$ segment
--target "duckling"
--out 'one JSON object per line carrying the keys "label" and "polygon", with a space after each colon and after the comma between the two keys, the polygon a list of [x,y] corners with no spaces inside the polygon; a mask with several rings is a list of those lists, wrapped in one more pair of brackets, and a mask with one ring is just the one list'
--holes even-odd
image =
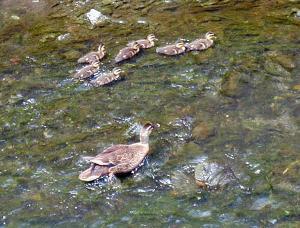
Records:
{"label": "duckling", "polygon": [[90,84],[96,87],[97,87],[108,84],[114,81],[119,79],[120,78],[120,74],[124,72],[119,68],[114,68],[112,71],[112,72],[105,73],[95,79],[90,81]]}
{"label": "duckling", "polygon": [[78,79],[80,80],[89,78],[90,77],[96,73],[99,69],[99,62],[95,62],[90,65],[88,65],[79,70],[78,72],[74,74],[73,78]]}
{"label": "duckling", "polygon": [[78,59],[77,63],[86,63],[91,64],[95,62],[99,62],[102,58],[103,59],[106,54],[106,50],[104,44],[100,43],[99,48],[98,46],[98,51],[95,51],[88,53],[82,57]]}
{"label": "duckling", "polygon": [[[136,42],[140,45],[140,48],[145,49],[147,49],[152,47],[156,44],[153,42],[158,40],[155,36],[154,34],[149,34],[151,35],[148,35],[146,39],[142,39],[135,41]],[[130,42],[130,43],[127,44],[127,46],[132,46],[134,42]]]}
{"label": "duckling", "polygon": [[121,49],[115,58],[115,62],[118,63],[127,59],[129,59],[133,57],[135,55],[140,51],[140,46],[136,41],[132,43],[132,46],[124,47],[126,48]]}
{"label": "duckling", "polygon": [[205,50],[212,46],[214,42],[214,40],[213,39],[217,37],[212,32],[208,32],[205,34],[205,38],[196,39],[190,43],[185,44],[187,51],[198,51]]}
{"label": "duckling", "polygon": [[157,128],[161,125],[157,124],[148,123],[143,126],[140,132],[140,142],[128,145],[122,144],[112,146],[106,149],[101,153],[94,157],[87,157],[86,160],[90,162],[91,166],[86,170],[79,175],[79,179],[86,182],[95,180],[100,177],[108,175],[109,179],[113,178],[115,174],[127,173],[133,170],[139,166],[147,155],[149,151],[149,136],[153,129]]}
{"label": "duckling", "polygon": [[157,53],[167,55],[173,56],[174,55],[178,55],[184,53],[186,50],[185,44],[182,42],[178,42],[178,43],[170,45],[168,45],[164,47],[158,47],[156,50]]}

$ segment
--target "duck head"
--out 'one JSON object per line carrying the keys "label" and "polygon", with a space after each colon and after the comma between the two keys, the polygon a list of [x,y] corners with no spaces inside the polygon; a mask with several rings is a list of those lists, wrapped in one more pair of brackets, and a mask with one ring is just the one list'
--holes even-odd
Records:
{"label": "duck head", "polygon": [[205,38],[211,40],[216,39],[216,38],[215,34],[211,32],[207,32],[205,35]]}
{"label": "duck head", "polygon": [[158,124],[153,124],[149,122],[150,123],[146,123],[142,128],[140,132],[140,142],[144,144],[148,144],[149,140],[149,135],[151,134],[152,130],[160,127],[160,125]]}

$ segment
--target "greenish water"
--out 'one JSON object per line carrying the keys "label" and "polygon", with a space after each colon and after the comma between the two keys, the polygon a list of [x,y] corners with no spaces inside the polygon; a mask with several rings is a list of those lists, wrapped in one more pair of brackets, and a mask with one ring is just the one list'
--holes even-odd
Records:
{"label": "greenish water", "polygon": [[[224,1],[171,1],[59,1],[31,1],[5,0],[0,2],[0,197],[0,226],[16,227],[49,226],[86,226],[97,227],[102,226],[193,227],[197,226],[212,227],[256,227],[263,226],[296,227],[300,225],[300,99],[300,18],[296,16],[300,6],[299,1]],[[131,61],[120,65],[127,73],[124,80],[102,88],[87,88],[71,80],[71,76],[79,66],[75,63],[78,57],[96,47],[100,40],[106,44],[108,55],[101,69],[110,69],[114,66],[111,61],[119,50],[129,41],[154,33],[159,40],[157,46],[183,38],[192,40],[208,31],[214,32],[218,38],[214,47],[204,52],[192,53],[173,58],[168,58],[155,54],[155,49],[149,49]],[[138,124],[148,121],[157,122],[162,127],[151,135],[151,152],[144,165],[134,174],[121,179],[121,183],[105,184],[101,183],[85,184],[78,180],[78,174],[89,166],[81,160],[81,156],[94,155],[99,150],[116,143],[128,143],[138,141]],[[211,161],[230,165],[243,186],[229,186],[217,191],[205,191],[196,187],[194,181],[194,167],[202,161]],[[91,26],[84,16],[92,7],[110,18],[95,27]],[[62,40],[57,39],[62,34],[69,34]]]}

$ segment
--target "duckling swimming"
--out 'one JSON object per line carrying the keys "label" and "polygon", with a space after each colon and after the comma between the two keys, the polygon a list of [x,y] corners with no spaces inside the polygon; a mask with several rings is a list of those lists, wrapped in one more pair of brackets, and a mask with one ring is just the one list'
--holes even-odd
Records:
{"label": "duckling swimming", "polygon": [[151,48],[151,47],[155,46],[154,40],[155,41],[159,40],[155,37],[155,35],[153,34],[149,34],[151,35],[148,35],[146,39],[142,39],[132,42],[128,43],[127,46],[132,46],[134,42],[137,42],[140,46],[140,48],[145,49]]}
{"label": "duckling swimming", "polygon": [[114,68],[112,72],[105,73],[101,75],[95,79],[90,81],[90,84],[96,87],[102,86],[110,83],[114,81],[119,79],[121,74],[121,73],[125,72],[118,68]]}
{"label": "duckling swimming", "polygon": [[99,62],[95,62],[90,65],[88,65],[82,68],[76,73],[74,74],[73,78],[81,80],[86,79],[94,75],[99,69]]}
{"label": "duckling swimming", "polygon": [[170,45],[168,45],[164,47],[158,47],[156,50],[157,53],[161,54],[168,55],[172,56],[181,54],[185,52],[186,50],[185,44],[182,42],[178,42],[178,43]]}
{"label": "duckling swimming", "polygon": [[78,59],[77,63],[86,63],[91,64],[95,62],[99,62],[102,58],[103,59],[106,54],[106,50],[104,44],[100,43],[99,48],[98,46],[98,51],[95,51],[88,53],[82,57]]}
{"label": "duckling swimming", "polygon": [[217,37],[212,32],[208,32],[205,34],[205,38],[196,39],[190,43],[185,44],[187,51],[198,51],[205,50],[212,46],[214,44],[214,40],[213,39]]}
{"label": "duckling swimming", "polygon": [[161,125],[157,124],[148,123],[143,126],[140,132],[140,142],[128,145],[122,144],[112,146],[106,149],[101,153],[94,157],[89,157],[85,158],[91,163],[91,167],[84,171],[79,175],[79,179],[86,182],[95,180],[100,177],[108,175],[110,179],[116,174],[127,173],[133,170],[139,166],[147,155],[149,151],[149,136],[153,129],[157,128]]}
{"label": "duckling swimming", "polygon": [[136,55],[140,50],[140,46],[136,41],[134,42],[133,42],[131,46],[126,47],[120,50],[119,52],[115,58],[115,62],[118,63],[127,59],[129,59]]}

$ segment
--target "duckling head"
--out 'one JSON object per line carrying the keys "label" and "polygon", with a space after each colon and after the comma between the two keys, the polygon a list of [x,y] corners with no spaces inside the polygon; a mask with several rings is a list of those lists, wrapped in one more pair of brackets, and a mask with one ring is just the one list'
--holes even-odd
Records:
{"label": "duckling head", "polygon": [[154,124],[149,122],[145,124],[141,130],[140,135],[140,142],[144,144],[147,144],[149,141],[149,135],[151,134],[152,130],[160,127],[160,125],[158,124]]}
{"label": "duckling head", "polygon": [[94,68],[99,68],[100,64],[99,62],[93,62],[92,65]]}
{"label": "duckling head", "polygon": [[185,49],[186,48],[184,43],[181,41],[179,43],[178,41],[175,45],[175,47],[181,49]]}
{"label": "duckling head", "polygon": [[125,72],[121,69],[119,68],[114,68],[113,71],[112,71],[115,76],[121,76],[119,75]]}
{"label": "duckling head", "polygon": [[98,52],[106,53],[105,45],[102,43],[100,43],[98,47]]}
{"label": "duckling head", "polygon": [[216,38],[215,34],[211,32],[208,32],[205,34],[205,38],[211,40],[215,39]]}
{"label": "duckling head", "polygon": [[149,42],[157,41],[158,40],[155,36],[154,34],[150,34],[147,36],[147,40],[151,41]]}
{"label": "duckling head", "polygon": [[136,50],[139,50],[140,48],[140,44],[137,42],[133,42],[132,44],[132,48]]}

